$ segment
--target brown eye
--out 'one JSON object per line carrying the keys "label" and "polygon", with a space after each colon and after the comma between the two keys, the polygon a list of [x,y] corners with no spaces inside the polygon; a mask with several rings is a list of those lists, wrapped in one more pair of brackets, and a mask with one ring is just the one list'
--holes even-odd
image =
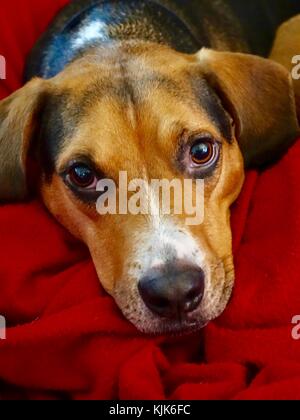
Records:
{"label": "brown eye", "polygon": [[205,165],[212,161],[214,158],[215,153],[214,152],[215,150],[213,142],[210,140],[201,139],[196,142],[191,148],[190,152],[191,158],[193,163],[199,166],[200,165]]}
{"label": "brown eye", "polygon": [[69,173],[69,179],[72,184],[77,187],[82,188],[91,188],[95,186],[96,189],[97,178],[93,170],[86,165],[84,164],[75,164],[70,168]]}

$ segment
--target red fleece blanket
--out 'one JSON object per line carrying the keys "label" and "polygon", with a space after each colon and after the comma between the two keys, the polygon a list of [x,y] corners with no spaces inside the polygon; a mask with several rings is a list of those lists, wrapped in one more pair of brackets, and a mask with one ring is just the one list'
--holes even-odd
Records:
{"label": "red fleece blanket", "polygon": [[[262,174],[252,172],[248,174],[243,193],[234,209],[233,224],[237,278],[234,298],[223,316],[203,331],[187,338],[153,338],[141,335],[121,315],[113,300],[102,290],[87,251],[56,223],[39,202],[0,207],[0,314],[5,315],[8,323],[7,339],[0,342],[0,398],[147,399],[300,399],[300,342],[292,338],[292,318],[300,312],[300,284],[299,277],[300,255],[300,199],[298,181],[300,177],[300,146],[299,141],[281,162]],[[0,81],[0,93],[2,98],[20,86],[24,58],[38,36],[66,0],[2,0],[0,19],[0,54],[7,58],[7,81]]]}

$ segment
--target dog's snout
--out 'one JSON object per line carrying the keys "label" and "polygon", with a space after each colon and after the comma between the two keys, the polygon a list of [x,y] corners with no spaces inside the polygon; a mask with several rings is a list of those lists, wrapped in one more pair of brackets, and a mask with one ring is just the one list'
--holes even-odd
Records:
{"label": "dog's snout", "polygon": [[140,281],[138,286],[141,297],[148,308],[154,313],[162,317],[174,319],[183,319],[187,314],[196,310],[200,304],[202,300],[204,292],[204,272],[198,268],[186,268],[184,269],[176,269],[168,270],[158,269],[152,270],[144,277]]}

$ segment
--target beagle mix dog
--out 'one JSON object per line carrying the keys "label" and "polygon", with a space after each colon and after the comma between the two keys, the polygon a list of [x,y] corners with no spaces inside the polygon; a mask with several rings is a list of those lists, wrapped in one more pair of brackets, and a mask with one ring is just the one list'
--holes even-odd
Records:
{"label": "beagle mix dog", "polygon": [[[272,54],[273,60],[268,59],[277,29],[283,22],[300,13],[300,2],[296,0],[253,0],[247,3],[236,0],[110,0],[106,1],[78,0],[65,7],[37,44],[27,62],[25,86],[0,103],[0,199],[2,203],[27,199],[33,193],[38,193],[45,205],[58,221],[88,246],[102,285],[114,299],[125,316],[140,330],[147,333],[181,333],[201,328],[221,314],[227,305],[233,289],[234,275],[230,221],[230,207],[240,193],[243,184],[245,168],[255,167],[261,168],[279,158],[296,141],[299,131],[295,96],[299,98],[299,84],[294,86],[290,72],[291,54],[300,54],[300,24],[290,23],[293,36],[289,37],[289,23],[280,31]],[[185,215],[99,215],[96,209],[97,183],[103,179],[117,180],[120,171],[125,171],[130,179],[204,179],[204,222],[198,226],[186,226]]]}

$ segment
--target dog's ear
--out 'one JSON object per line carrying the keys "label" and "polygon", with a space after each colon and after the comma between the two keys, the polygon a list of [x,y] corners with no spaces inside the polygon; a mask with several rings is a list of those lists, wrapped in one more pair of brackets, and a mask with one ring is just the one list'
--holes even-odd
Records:
{"label": "dog's ear", "polygon": [[284,67],[269,60],[245,54],[222,52],[204,49],[197,54],[197,58],[204,76],[219,96],[225,109],[233,118],[236,128],[236,136],[244,155],[246,167],[256,167],[265,165],[280,157],[296,139],[300,131],[296,111],[296,107],[291,75]]}
{"label": "dog's ear", "polygon": [[46,92],[46,86],[47,82],[41,79],[33,79],[32,81],[6,99],[0,102],[0,202],[24,200],[28,193],[26,169],[28,153],[34,136],[36,131],[39,115],[44,99]]}

